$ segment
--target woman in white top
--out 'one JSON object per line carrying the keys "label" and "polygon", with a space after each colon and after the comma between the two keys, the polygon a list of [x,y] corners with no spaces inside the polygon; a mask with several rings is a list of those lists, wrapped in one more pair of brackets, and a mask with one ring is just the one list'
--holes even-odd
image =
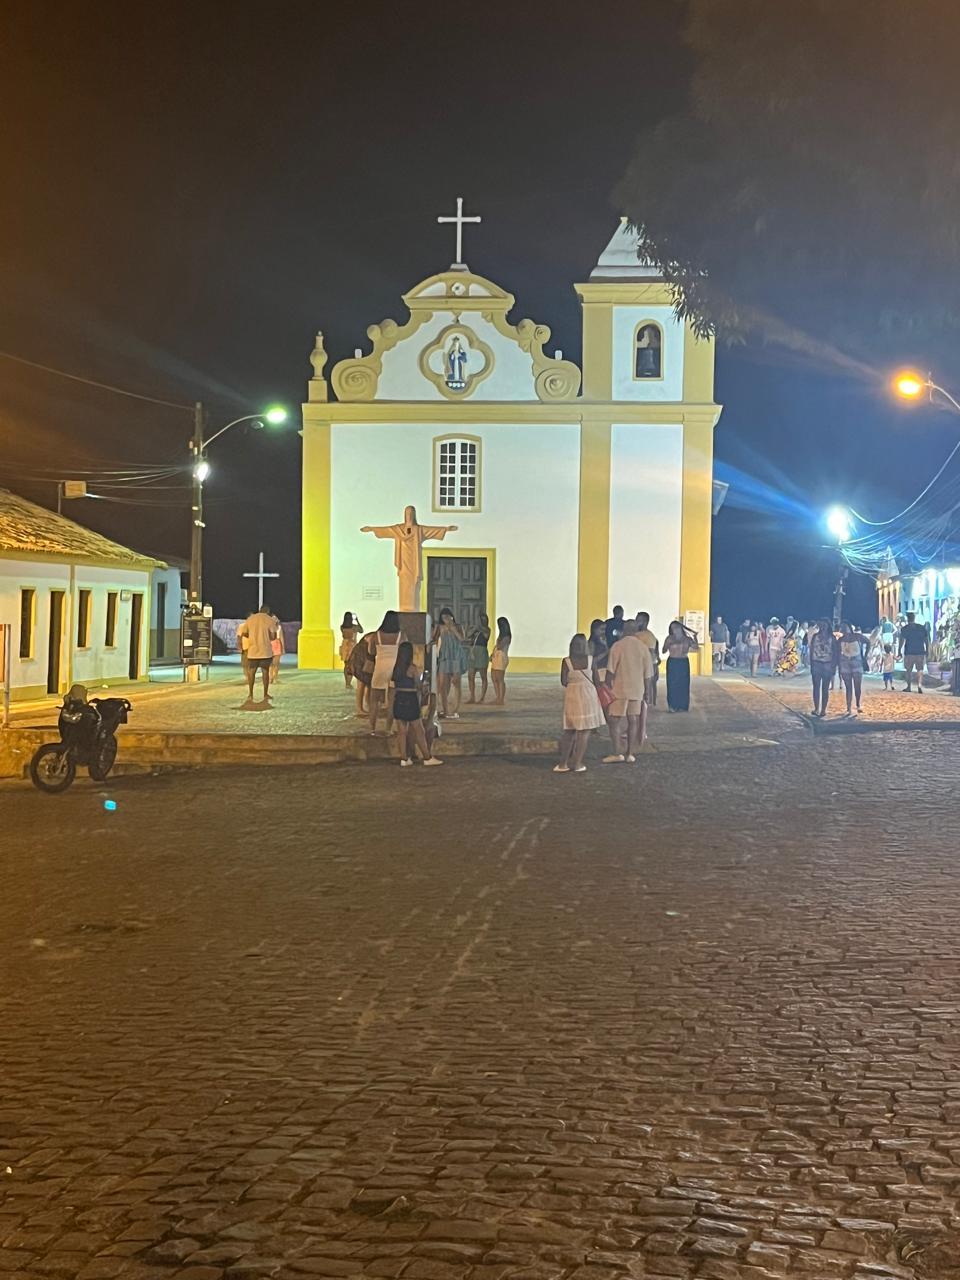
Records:
{"label": "woman in white top", "polygon": [[839,645],[839,674],[846,693],[846,716],[853,716],[852,703],[855,694],[857,715],[862,712],[862,692],[863,670],[862,647],[868,639],[848,622],[843,622]]}
{"label": "woman in white top", "polygon": [[560,761],[553,769],[558,773],[586,771],[584,759],[592,731],[603,726],[605,720],[593,676],[593,660],[589,654],[586,636],[580,632],[571,639],[568,657],[562,661],[561,682],[564,688],[563,723]]}
{"label": "woman in white top", "polygon": [[385,705],[388,735],[392,728],[393,717],[391,681],[397,660],[399,644],[404,639],[396,611],[388,610],[385,614],[379,630],[372,637],[368,637],[368,649],[374,660],[374,668],[371,679],[369,711],[370,734],[375,734],[380,705]]}
{"label": "woman in white top", "polygon": [[495,694],[495,705],[504,706],[505,698],[505,673],[509,663],[509,650],[512,639],[512,635],[509,622],[505,616],[497,618],[498,634],[491,660],[490,672]]}

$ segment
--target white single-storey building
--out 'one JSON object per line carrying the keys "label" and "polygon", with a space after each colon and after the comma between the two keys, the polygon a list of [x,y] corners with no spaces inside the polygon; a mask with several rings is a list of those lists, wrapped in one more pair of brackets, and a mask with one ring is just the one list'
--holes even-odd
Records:
{"label": "white single-storey building", "polygon": [[151,574],[166,565],[130,550],[82,526],[0,488],[0,624],[10,624],[10,670],[11,697],[16,701],[61,694],[74,683],[99,686],[146,677],[150,650]]}

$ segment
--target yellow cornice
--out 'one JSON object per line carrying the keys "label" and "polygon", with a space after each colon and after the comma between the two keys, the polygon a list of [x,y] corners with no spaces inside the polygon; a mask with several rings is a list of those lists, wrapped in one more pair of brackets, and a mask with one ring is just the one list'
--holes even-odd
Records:
{"label": "yellow cornice", "polygon": [[627,281],[620,283],[612,280],[592,283],[575,284],[574,287],[582,303],[593,304],[642,305],[657,304],[673,304],[674,298],[671,288],[666,282],[658,281],[643,282]]}
{"label": "yellow cornice", "polygon": [[531,400],[519,402],[482,401],[458,402],[387,401],[356,403],[308,403],[303,406],[304,428],[341,423],[348,424],[417,423],[442,424],[452,429],[462,426],[487,423],[566,424],[584,421],[604,421],[611,423],[665,424],[691,422],[716,424],[723,407],[714,403],[591,401],[584,400],[545,402]]}
{"label": "yellow cornice", "polygon": [[[514,325],[507,320],[507,313],[514,304],[514,297],[486,279],[467,272],[448,271],[431,277],[403,297],[411,316],[402,326],[390,318],[369,327],[367,333],[373,348],[370,354],[338,362],[331,372],[331,383],[339,403],[371,403],[376,400],[383,355],[411,336],[436,314],[453,314],[455,326],[463,313],[478,313],[503,336],[516,343],[531,359],[535,391],[539,400],[550,403],[573,400],[579,393],[582,372],[573,362],[548,356],[543,349],[552,334],[549,327],[524,318]],[[425,295],[423,291],[439,283],[444,284],[444,292]],[[484,376],[494,368],[491,352]],[[448,396],[446,389],[433,378],[443,396]],[[425,352],[420,354],[420,368],[423,373]],[[484,291],[470,294],[471,285]],[[461,400],[459,395],[449,395],[451,399]],[[482,347],[477,336],[472,339]]]}
{"label": "yellow cornice", "polygon": [[[474,273],[461,271],[448,271],[434,275],[421,282],[402,297],[410,312],[425,311],[432,313],[439,311],[509,311],[515,303],[515,297],[491,281]],[[424,291],[442,283],[445,290],[441,293],[428,293]],[[480,292],[470,293],[471,287],[476,287]]]}

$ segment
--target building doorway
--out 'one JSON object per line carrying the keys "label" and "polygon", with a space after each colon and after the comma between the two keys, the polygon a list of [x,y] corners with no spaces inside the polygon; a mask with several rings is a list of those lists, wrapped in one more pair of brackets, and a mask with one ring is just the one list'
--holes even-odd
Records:
{"label": "building doorway", "polygon": [[47,674],[47,694],[59,695],[61,686],[62,641],[63,637],[64,605],[65,592],[61,590],[51,590],[49,601],[48,663]]}
{"label": "building doorway", "polygon": [[167,584],[163,581],[156,583],[156,656],[159,660],[165,657],[165,631]]}
{"label": "building doorway", "polygon": [[428,558],[427,589],[427,610],[436,621],[441,609],[447,607],[451,609],[458,623],[466,631],[479,624],[480,614],[487,612],[487,561],[486,557],[436,555],[431,553]]}
{"label": "building doorway", "polygon": [[143,595],[139,593],[133,593],[131,603],[130,646],[129,653],[129,679],[134,680],[139,679],[141,667],[141,648],[143,617]]}

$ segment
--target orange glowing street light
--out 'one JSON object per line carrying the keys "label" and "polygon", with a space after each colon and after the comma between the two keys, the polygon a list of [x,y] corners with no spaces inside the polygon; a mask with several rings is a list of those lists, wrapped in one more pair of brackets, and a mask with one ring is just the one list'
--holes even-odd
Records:
{"label": "orange glowing street light", "polygon": [[894,388],[900,396],[907,399],[916,399],[928,386],[932,386],[928,379],[924,379],[916,373],[911,371],[904,371],[896,376],[894,380]]}
{"label": "orange glowing street light", "polygon": [[893,378],[893,387],[897,394],[906,400],[916,400],[926,391],[930,404],[939,403],[933,399],[936,392],[953,409],[960,414],[960,403],[953,395],[940,385],[933,381],[931,375],[924,376],[913,370],[903,370]]}

